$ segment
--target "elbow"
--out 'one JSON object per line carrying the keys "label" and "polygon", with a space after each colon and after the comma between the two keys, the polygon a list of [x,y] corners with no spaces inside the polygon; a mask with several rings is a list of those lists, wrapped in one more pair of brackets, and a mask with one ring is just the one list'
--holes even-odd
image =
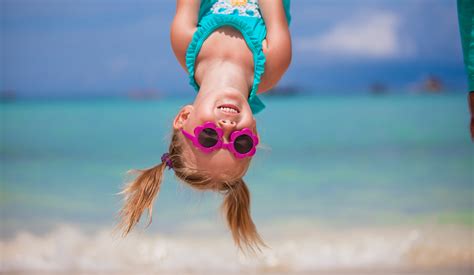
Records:
{"label": "elbow", "polygon": [[278,56],[277,61],[275,65],[275,72],[273,78],[273,82],[277,84],[287,71],[292,61],[292,54],[291,43],[289,43],[285,50],[281,51],[277,53]]}
{"label": "elbow", "polygon": [[281,68],[282,69],[281,74],[281,76],[283,76],[290,66],[292,61],[292,55],[291,46],[290,49],[287,54],[283,57]]}
{"label": "elbow", "polygon": [[283,65],[281,66],[284,68],[283,73],[286,72],[290,65],[292,61],[292,47],[291,40],[289,40],[289,42],[287,46],[287,51],[286,49],[285,54],[282,61]]}
{"label": "elbow", "polygon": [[270,90],[277,85],[288,69],[292,61],[292,57],[291,48],[287,51],[277,52],[269,52],[269,55],[267,57],[268,60],[265,65],[265,70],[263,78],[258,90],[257,94],[266,92]]}

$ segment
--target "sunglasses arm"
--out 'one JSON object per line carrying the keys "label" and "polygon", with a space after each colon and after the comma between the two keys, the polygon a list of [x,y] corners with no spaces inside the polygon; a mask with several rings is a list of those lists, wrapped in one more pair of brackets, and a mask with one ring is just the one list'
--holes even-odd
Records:
{"label": "sunglasses arm", "polygon": [[193,135],[189,133],[183,129],[181,129],[182,133],[188,138],[192,140],[195,138],[194,135]]}

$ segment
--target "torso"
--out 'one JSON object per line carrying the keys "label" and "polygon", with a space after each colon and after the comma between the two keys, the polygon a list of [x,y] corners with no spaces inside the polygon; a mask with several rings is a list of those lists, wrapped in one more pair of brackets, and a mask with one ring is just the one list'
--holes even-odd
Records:
{"label": "torso", "polygon": [[224,60],[227,62],[234,62],[243,68],[248,74],[246,79],[249,79],[249,83],[253,83],[254,67],[253,55],[241,33],[241,32],[229,26],[225,26],[217,29],[205,40],[201,49],[196,58],[195,65],[195,78],[197,83],[200,83],[207,64],[217,60]]}

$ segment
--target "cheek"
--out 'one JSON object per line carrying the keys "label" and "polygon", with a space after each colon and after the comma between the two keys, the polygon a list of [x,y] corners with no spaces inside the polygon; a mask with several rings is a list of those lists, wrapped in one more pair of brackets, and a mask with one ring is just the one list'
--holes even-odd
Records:
{"label": "cheek", "polygon": [[200,106],[200,108],[195,108],[190,118],[194,124],[201,124],[208,121],[214,122],[215,120],[215,113],[212,107],[210,106]]}
{"label": "cheek", "polygon": [[256,128],[256,121],[254,116],[248,103],[244,105],[241,112],[242,122],[242,127],[253,129]]}
{"label": "cheek", "polygon": [[253,130],[255,133],[256,129],[256,121],[251,113],[250,115],[246,116],[246,117],[243,121],[243,125],[241,125],[245,128],[248,128]]}

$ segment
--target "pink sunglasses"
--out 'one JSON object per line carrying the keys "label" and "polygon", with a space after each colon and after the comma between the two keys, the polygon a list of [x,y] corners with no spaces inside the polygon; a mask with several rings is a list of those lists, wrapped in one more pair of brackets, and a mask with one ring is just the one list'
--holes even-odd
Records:
{"label": "pink sunglasses", "polygon": [[191,140],[195,146],[205,153],[209,153],[220,148],[224,148],[230,151],[238,158],[243,158],[253,156],[256,152],[256,147],[259,141],[257,136],[253,134],[251,130],[247,128],[232,132],[230,136],[230,143],[224,143],[223,136],[223,129],[218,127],[214,122],[206,122],[194,129],[194,135],[191,134],[182,129],[184,136]]}

